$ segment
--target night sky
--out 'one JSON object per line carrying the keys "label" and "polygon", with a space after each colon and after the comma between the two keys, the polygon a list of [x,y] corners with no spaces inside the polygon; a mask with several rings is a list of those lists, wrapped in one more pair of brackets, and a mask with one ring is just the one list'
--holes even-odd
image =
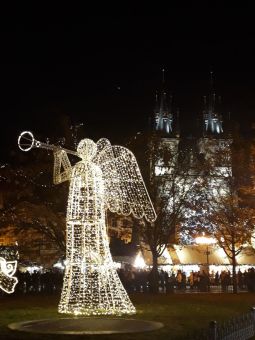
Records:
{"label": "night sky", "polygon": [[255,106],[255,62],[253,22],[253,12],[246,10],[222,8],[211,13],[208,8],[204,14],[197,13],[191,14],[190,10],[175,9],[167,16],[142,17],[136,16],[110,17],[97,16],[84,18],[84,24],[57,25],[11,24],[2,26],[0,34],[1,42],[0,68],[1,98],[0,104],[1,118],[1,156],[3,162],[17,145],[18,134],[24,130],[31,130],[42,140],[55,135],[56,139],[64,134],[58,124],[59,118],[63,114],[67,115],[73,125],[83,123],[85,136],[92,138],[107,137],[114,142],[120,142],[130,134],[140,131],[147,125],[147,121],[154,108],[155,91],[160,87],[162,76],[161,69],[165,68],[166,87],[174,99],[174,106],[180,108],[181,122],[184,130],[189,132],[198,114],[202,109],[202,97],[209,92],[209,72],[213,69],[216,79],[216,93],[222,96],[224,113],[231,112],[231,117],[240,123],[243,131],[248,131],[254,118]]}

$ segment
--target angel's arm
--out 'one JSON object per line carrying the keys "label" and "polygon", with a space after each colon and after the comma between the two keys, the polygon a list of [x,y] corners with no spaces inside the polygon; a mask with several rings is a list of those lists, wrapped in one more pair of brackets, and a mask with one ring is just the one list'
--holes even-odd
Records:
{"label": "angel's arm", "polygon": [[[66,152],[63,150],[56,150],[58,151],[54,151],[54,163],[53,178],[53,182],[54,184],[58,184],[68,180],[70,179],[72,170],[72,167]],[[61,166],[63,169],[62,173],[61,171]]]}

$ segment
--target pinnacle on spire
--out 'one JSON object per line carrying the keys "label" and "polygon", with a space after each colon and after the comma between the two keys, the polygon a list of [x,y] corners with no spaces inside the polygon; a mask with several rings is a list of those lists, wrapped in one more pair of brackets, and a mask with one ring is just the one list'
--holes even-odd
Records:
{"label": "pinnacle on spire", "polygon": [[[156,127],[159,124],[160,114],[159,96],[157,91],[156,90],[155,97],[155,102],[154,113],[154,117],[153,119]],[[153,126],[152,124],[151,126]]]}
{"label": "pinnacle on spire", "polygon": [[179,116],[180,110],[181,109],[177,108],[176,115],[176,130],[175,128],[176,132],[176,136],[179,137],[180,135],[180,120]]}
{"label": "pinnacle on spire", "polygon": [[214,85],[213,80],[213,72],[211,69],[210,74],[210,83],[211,87],[210,85],[211,89],[212,91],[213,89],[213,83]]}
{"label": "pinnacle on spire", "polygon": [[163,67],[162,72],[162,82],[164,85],[165,81],[165,70]]}

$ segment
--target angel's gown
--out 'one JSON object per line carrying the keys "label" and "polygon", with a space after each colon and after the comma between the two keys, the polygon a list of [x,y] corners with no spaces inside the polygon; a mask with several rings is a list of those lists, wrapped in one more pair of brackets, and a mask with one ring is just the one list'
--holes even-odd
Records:
{"label": "angel's gown", "polygon": [[58,312],[65,313],[91,315],[123,314],[131,314],[135,313],[135,308],[129,298],[120,280],[114,265],[110,252],[106,226],[105,213],[104,186],[101,169],[89,159],[84,159],[73,167],[72,172],[70,185],[67,211],[66,260],[67,260],[62,291]]}

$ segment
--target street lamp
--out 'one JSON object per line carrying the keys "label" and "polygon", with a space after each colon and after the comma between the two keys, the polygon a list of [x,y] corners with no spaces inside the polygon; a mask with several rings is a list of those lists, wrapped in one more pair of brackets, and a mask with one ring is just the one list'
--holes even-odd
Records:
{"label": "street lamp", "polygon": [[205,251],[207,262],[207,269],[209,275],[209,257],[210,253],[209,250],[209,246],[216,243],[217,242],[214,238],[210,237],[208,237],[204,236],[204,232],[203,235],[198,237],[196,237],[195,242],[198,244],[207,246],[206,247],[206,253]]}

